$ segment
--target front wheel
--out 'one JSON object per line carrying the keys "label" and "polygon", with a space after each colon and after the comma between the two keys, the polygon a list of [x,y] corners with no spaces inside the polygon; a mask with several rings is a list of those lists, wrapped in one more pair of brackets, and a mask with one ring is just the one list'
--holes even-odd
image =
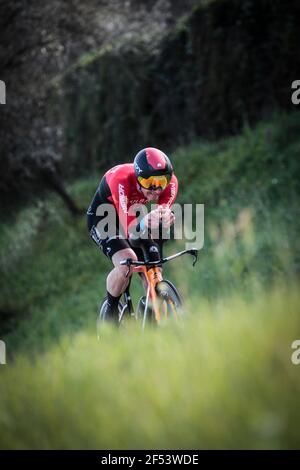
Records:
{"label": "front wheel", "polygon": [[183,312],[182,307],[182,300],[175,286],[168,280],[164,280],[159,282],[156,286],[156,290],[158,298],[159,304],[159,308],[161,319],[171,318],[175,320],[179,320],[182,316]]}

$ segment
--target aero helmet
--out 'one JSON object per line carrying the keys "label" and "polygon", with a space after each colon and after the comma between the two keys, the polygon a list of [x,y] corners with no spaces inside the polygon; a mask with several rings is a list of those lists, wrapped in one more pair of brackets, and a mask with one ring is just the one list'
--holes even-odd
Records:
{"label": "aero helmet", "polygon": [[135,173],[138,181],[141,186],[146,189],[156,189],[160,188],[163,190],[169,183],[173,173],[173,167],[168,157],[160,150],[152,147],[148,147],[139,151],[135,157],[134,164]]}

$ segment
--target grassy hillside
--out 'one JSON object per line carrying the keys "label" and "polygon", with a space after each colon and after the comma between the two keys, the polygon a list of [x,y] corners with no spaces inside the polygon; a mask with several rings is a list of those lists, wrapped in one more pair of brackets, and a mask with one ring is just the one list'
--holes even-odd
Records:
{"label": "grassy hillside", "polygon": [[181,192],[179,198],[181,203],[200,202],[205,203],[205,247],[201,256],[201,267],[197,271],[198,275],[190,278],[201,294],[211,298],[239,289],[248,292],[252,282],[267,286],[280,275],[287,280],[300,272],[300,248],[299,237],[300,225],[299,194],[300,167],[299,160],[300,142],[299,135],[300,125],[299,112],[291,115],[278,114],[272,121],[262,123],[253,130],[246,127],[240,136],[222,140],[214,144],[198,142],[187,148],[180,149],[175,156],[176,170],[179,176]]}
{"label": "grassy hillside", "polygon": [[[289,116],[283,115],[275,116],[271,122],[263,123],[254,130],[246,128],[242,135],[214,143],[198,142],[180,149],[172,156],[180,187],[178,201],[182,203],[205,203],[205,247],[200,253],[199,262],[193,269],[189,258],[175,261],[166,268],[167,276],[176,282],[185,296],[203,297],[212,300],[218,297],[226,296],[238,290],[247,296],[255,295],[257,285],[269,286],[273,280],[282,277],[287,280],[299,274],[299,182],[300,122],[297,113]],[[48,199],[37,201],[35,205],[16,212],[0,229],[0,268],[1,272],[0,317],[1,337],[6,337],[11,352],[20,348],[31,352],[55,341],[63,333],[72,332],[94,324],[95,310],[105,291],[105,280],[110,264],[101,254],[88,236],[85,216],[77,220],[72,219],[55,196],[50,195]],[[100,174],[90,179],[76,182],[69,188],[73,195],[83,207],[88,205],[98,183]],[[170,242],[166,248],[167,254],[185,247],[183,241]],[[134,287],[139,290],[139,284],[134,282]]]}
{"label": "grassy hillside", "polygon": [[[166,273],[187,299],[187,321],[178,328],[173,326],[143,335],[134,327],[124,332],[116,332],[107,328],[102,343],[96,343],[95,320],[98,305],[105,291],[105,279],[111,265],[88,237],[85,216],[74,221],[54,195],[18,211],[2,224],[0,230],[0,265],[1,281],[0,304],[0,338],[6,340],[8,365],[1,367],[0,446],[13,448],[140,447],[171,447],[175,448],[224,447],[296,447],[299,443],[296,427],[298,409],[296,401],[300,385],[298,368],[290,362],[292,340],[300,338],[299,297],[296,285],[299,273],[299,182],[300,120],[296,113],[291,115],[278,115],[254,129],[246,128],[240,136],[213,143],[195,142],[189,147],[180,148],[172,157],[180,186],[179,203],[205,203],[205,245],[199,256],[199,263],[193,268],[189,259],[176,260],[166,268]],[[82,206],[87,206],[96,188],[100,174],[89,179],[75,182],[69,189]],[[175,241],[168,244],[166,254],[184,248],[184,242]],[[138,281],[133,283],[134,298],[142,292]]]}

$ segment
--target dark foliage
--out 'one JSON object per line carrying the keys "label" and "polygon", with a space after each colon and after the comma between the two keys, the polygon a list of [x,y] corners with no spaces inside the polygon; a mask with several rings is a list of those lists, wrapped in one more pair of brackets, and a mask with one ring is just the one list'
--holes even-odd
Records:
{"label": "dark foliage", "polygon": [[[100,174],[104,169],[117,162],[130,160],[138,149],[147,145],[162,147],[168,151],[199,136],[213,139],[238,132],[245,122],[252,124],[276,108],[291,109],[291,82],[300,77],[300,62],[298,48],[300,37],[298,23],[300,8],[298,0],[283,2],[276,0],[222,0],[207,2],[186,1],[184,6],[162,0],[156,2],[73,0],[67,3],[54,0],[49,4],[37,1],[17,1],[2,3],[0,19],[1,37],[0,60],[2,65],[1,78],[7,84],[7,104],[0,107],[1,127],[0,191],[2,204],[25,199],[48,188],[59,192],[73,212],[78,211],[66,193],[63,182],[66,178],[97,170]],[[189,11],[189,17],[179,16]]]}

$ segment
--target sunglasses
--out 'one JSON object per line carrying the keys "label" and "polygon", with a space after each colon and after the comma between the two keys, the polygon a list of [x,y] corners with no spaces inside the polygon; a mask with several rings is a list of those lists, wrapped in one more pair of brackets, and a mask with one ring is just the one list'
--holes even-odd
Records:
{"label": "sunglasses", "polygon": [[151,176],[148,178],[143,178],[142,176],[138,176],[138,180],[140,184],[144,189],[153,190],[160,189],[164,190],[169,183],[172,176],[168,175],[162,175],[160,176]]}

